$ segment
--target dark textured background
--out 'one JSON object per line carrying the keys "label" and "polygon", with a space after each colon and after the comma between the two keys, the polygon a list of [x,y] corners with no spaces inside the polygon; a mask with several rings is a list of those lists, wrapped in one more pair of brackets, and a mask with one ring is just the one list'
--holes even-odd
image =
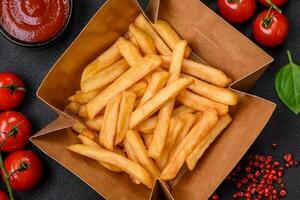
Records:
{"label": "dark textured background", "polygon": [[[56,116],[50,109],[35,97],[35,92],[48,71],[55,62],[75,38],[93,15],[103,3],[105,0],[74,0],[74,12],[72,21],[72,25],[64,37],[52,45],[45,48],[34,49],[21,47],[13,44],[0,35],[0,71],[11,71],[20,75],[25,81],[28,90],[25,101],[19,109],[26,114],[32,122],[35,132],[40,129],[53,120]],[[300,159],[300,124],[299,116],[296,116],[291,112],[279,101],[274,88],[274,78],[276,73],[281,67],[287,63],[286,50],[290,48],[296,62],[300,63],[300,23],[299,16],[300,1],[296,0],[291,0],[283,9],[290,21],[291,29],[287,42],[283,45],[279,47],[271,49],[265,49],[269,54],[275,58],[275,61],[251,90],[250,93],[263,97],[277,103],[277,108],[272,118],[264,130],[249,151],[250,153],[274,154],[279,160],[285,152],[291,152],[295,155],[297,159]],[[49,200],[60,199],[85,200],[102,199],[97,193],[75,176],[30,144],[27,149],[32,149],[42,158],[45,170],[43,179],[37,188],[27,192],[16,193],[16,199]],[[300,167],[294,169],[288,170],[285,177],[288,190],[288,196],[284,199],[291,200],[296,200],[300,199]],[[218,192],[223,199],[230,199],[233,189],[231,185],[225,182],[219,187]],[[251,34],[251,22],[249,22],[237,27],[241,32],[252,39]],[[216,11],[216,0],[203,0],[203,2]],[[273,151],[270,145],[274,142],[278,143],[279,149]],[[260,6],[259,11],[264,10]]]}

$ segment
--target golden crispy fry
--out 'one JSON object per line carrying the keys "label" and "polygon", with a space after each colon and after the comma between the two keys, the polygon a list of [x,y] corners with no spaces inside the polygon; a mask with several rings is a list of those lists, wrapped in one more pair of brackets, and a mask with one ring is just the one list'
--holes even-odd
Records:
{"label": "golden crispy fry", "polygon": [[93,76],[103,70],[110,66],[114,63],[121,59],[122,56],[121,55],[117,47],[118,41],[120,40],[117,40],[112,46],[98,57],[85,68],[82,74],[81,78],[81,82],[82,82]]}
{"label": "golden crispy fry", "polygon": [[[123,143],[124,149],[126,153],[128,158],[133,161],[137,163],[139,163],[138,159],[134,151],[126,139],[126,136],[123,141]],[[140,181],[133,177],[129,175],[132,181],[136,184],[140,184]]]}
{"label": "golden crispy fry", "polygon": [[140,65],[138,65],[141,59],[142,59],[142,55],[141,54],[135,45],[129,41],[121,37],[119,40],[118,44],[118,48],[120,52],[125,59],[131,68],[132,67],[137,67]]}
{"label": "golden crispy fry", "polygon": [[227,114],[223,116],[222,116],[214,127],[210,130],[208,135],[202,140],[188,156],[186,159],[186,163],[189,169],[189,170],[193,170],[197,163],[200,158],[210,145],[232,121],[231,117]]}
{"label": "golden crispy fry", "polygon": [[[152,135],[157,122],[157,116],[154,116],[140,123],[139,127],[138,125],[138,130],[143,133],[147,134],[151,134]],[[187,107],[183,105],[176,107],[173,111],[173,116],[177,116],[180,117],[185,115],[186,114],[192,113],[196,111],[195,110],[191,108]]]}
{"label": "golden crispy fry", "polygon": [[147,149],[148,149],[151,143],[153,136],[152,134],[147,134],[143,133],[142,136],[144,143]]}
{"label": "golden crispy fry", "polygon": [[181,105],[177,107],[173,110],[173,116],[179,116],[179,117],[185,114],[192,113],[196,112],[195,111],[195,110],[191,108],[184,105]]}
{"label": "golden crispy fry", "polygon": [[231,90],[227,88],[223,88],[212,85],[188,75],[183,74],[182,76],[185,77],[193,78],[194,82],[194,83],[187,88],[197,94],[208,98],[217,102],[222,103],[228,105],[236,105],[238,101],[238,95],[234,92]]}
{"label": "golden crispy fry", "polygon": [[144,14],[141,14],[136,18],[135,23],[135,24],[149,35],[153,38],[154,43],[156,47],[156,48],[160,54],[165,55],[171,55],[172,53],[170,49],[168,47],[160,37],[155,31],[152,27],[150,23],[148,21],[143,15]]}
{"label": "golden crispy fry", "polygon": [[156,68],[160,66],[162,60],[158,57],[160,56],[150,55],[146,55],[142,60],[139,67],[135,67],[131,68],[101,92],[92,100],[87,104],[87,107],[89,118],[92,119],[104,108],[111,99],[127,89],[135,83],[141,79],[149,73]]}
{"label": "golden crispy fry", "polygon": [[128,35],[128,40],[132,43],[133,43],[135,47],[139,49],[139,46],[137,40],[131,32],[129,30]]}
{"label": "golden crispy fry", "polygon": [[183,78],[181,78],[177,80],[168,85],[160,91],[148,101],[140,107],[135,110],[132,114],[130,121],[130,128],[134,128],[135,127],[141,122],[149,117],[165,104],[166,102],[175,97],[178,93],[189,85],[193,82],[191,79]]}
{"label": "golden crispy fry", "polygon": [[[217,69],[191,60],[185,59],[184,58],[182,65],[182,72],[188,74],[205,81],[217,86],[221,87],[225,87],[229,85],[232,81],[223,71]],[[162,60],[163,58],[163,63],[162,67],[166,69],[168,69],[171,61],[171,56],[161,56]]]}
{"label": "golden crispy fry", "polygon": [[187,156],[188,156],[199,143],[208,133],[215,125],[216,124],[218,120],[218,116],[216,111],[212,109],[211,109],[204,112],[202,117],[200,119],[194,126],[188,134],[181,143],[180,143],[178,148],[171,158],[170,157],[166,166],[163,170],[160,178],[163,180],[169,180],[175,178],[177,174],[183,165]]}
{"label": "golden crispy fry", "polygon": [[[117,62],[105,69],[86,80],[82,82],[81,83],[81,87],[82,91],[87,92],[99,89],[101,89],[106,86],[112,82],[125,72],[125,71],[129,69],[129,66],[127,62],[123,59],[121,59],[121,60]],[[93,98],[95,96],[94,94]]]}
{"label": "golden crispy fry", "polygon": [[131,114],[134,108],[136,98],[136,94],[130,91],[124,91],[122,95],[122,99],[120,105],[119,114],[118,118],[117,131],[114,142],[114,145],[117,145],[122,142],[125,136],[128,129],[130,117],[131,117]]}
{"label": "golden crispy fry", "polygon": [[100,115],[96,117],[93,120],[87,119],[85,122],[87,126],[91,129],[96,131],[100,131],[102,126],[104,116],[102,115]]}
{"label": "golden crispy fry", "polygon": [[[171,25],[167,22],[163,20],[157,20],[157,22],[153,24],[152,25],[155,30],[168,46],[169,48],[173,50],[175,47],[176,43],[182,40],[178,34]],[[185,51],[185,57],[189,57],[189,56],[191,52],[191,49],[188,45]]]}
{"label": "golden crispy fry", "polygon": [[217,110],[219,115],[223,115],[227,113],[229,109],[228,105],[225,105],[211,100],[205,97],[200,96],[191,92],[187,90],[183,90],[177,97],[176,100],[185,105],[199,111],[204,111],[210,108],[213,108]]}
{"label": "golden crispy fry", "polygon": [[149,188],[153,188],[154,180],[147,170],[142,167],[141,165],[130,160],[125,157],[113,152],[108,151],[98,147],[93,147],[81,144],[75,144],[77,145],[72,145],[67,148],[69,150],[73,152],[90,158],[99,161],[113,165],[117,167],[118,167],[138,180]]}
{"label": "golden crispy fry", "polygon": [[162,170],[165,166],[167,163],[169,156],[171,150],[176,141],[176,140],[184,125],[184,120],[178,117],[172,117],[171,119],[169,128],[168,133],[164,147],[164,148],[160,156],[156,161],[157,166]]}
{"label": "golden crispy fry", "polygon": [[147,85],[146,81],[142,80],[136,83],[127,90],[129,90],[135,93],[137,97],[139,97],[143,96],[144,93],[147,87]]}
{"label": "golden crispy fry", "polygon": [[114,97],[108,104],[105,110],[103,122],[101,130],[101,133],[99,137],[99,143],[107,149],[112,151],[114,146],[114,140],[117,128],[118,116],[119,112],[119,108],[121,100],[121,95],[117,95],[119,96]]}
{"label": "golden crispy fry", "polygon": [[[156,160],[158,160],[162,153],[165,143],[168,132],[170,122],[175,102],[175,101],[176,100],[172,99],[169,101],[160,109],[156,126],[153,132],[153,137],[152,142],[148,150],[148,155]],[[180,77],[181,68],[187,43],[185,40],[181,40],[183,41],[178,42],[174,48],[173,52],[172,59],[169,70],[169,74],[168,85],[173,82]]]}
{"label": "golden crispy fry", "polygon": [[77,114],[78,114],[81,104],[80,104],[76,102],[72,102],[68,104],[65,109],[76,115]]}
{"label": "golden crispy fry", "polygon": [[[83,135],[78,135],[78,137],[83,144],[88,146],[97,147],[99,148],[100,147],[98,143],[95,142],[89,138]],[[123,172],[123,170],[113,165],[99,161],[98,161],[101,165],[111,171],[116,172]]]}
{"label": "golden crispy fry", "polygon": [[69,97],[68,99],[73,102],[77,102],[81,104],[85,104],[89,102],[92,99],[101,91],[99,90],[93,90],[86,93],[82,92],[80,94],[76,94]]}
{"label": "golden crispy fry", "polygon": [[81,105],[79,109],[78,116],[82,118],[87,119],[88,117],[87,108],[86,110],[86,105]]}
{"label": "golden crispy fry", "polygon": [[137,129],[141,132],[147,134],[153,134],[153,131],[156,125],[157,121],[157,116],[154,116],[150,118],[140,123],[140,124]]}
{"label": "golden crispy fry", "polygon": [[82,132],[81,131],[81,135],[82,135],[92,140],[94,140],[96,133],[93,133],[93,131],[87,128],[84,128]]}
{"label": "golden crispy fry", "polygon": [[126,136],[123,141],[124,148],[126,152],[128,158],[133,161],[138,163],[139,162],[135,152],[131,145],[128,141],[128,139],[126,139]]}
{"label": "golden crispy fry", "polygon": [[84,128],[87,128],[85,124],[79,119],[77,117],[76,121],[77,120],[75,124],[72,126],[72,130],[73,130],[79,134],[81,134]]}
{"label": "golden crispy fry", "polygon": [[143,105],[143,104],[156,94],[160,89],[164,87],[167,81],[169,76],[168,72],[162,71],[160,72],[156,72],[152,74],[151,80],[150,80],[147,88],[141,99],[139,106]]}
{"label": "golden crispy fry", "polygon": [[151,173],[154,178],[159,178],[160,174],[160,172],[156,166],[152,159],[147,156],[147,151],[142,139],[137,131],[129,130],[128,130],[126,135],[126,139],[134,151],[138,159],[140,164]]}
{"label": "golden crispy fry", "polygon": [[182,128],[179,134],[178,135],[176,140],[173,146],[170,151],[169,157],[172,157],[174,153],[177,149],[179,145],[186,136],[192,127],[195,121],[199,119],[196,119],[196,115],[188,113],[178,116],[183,119],[184,123]]}
{"label": "golden crispy fry", "polygon": [[144,31],[140,28],[134,24],[131,24],[129,28],[130,34],[131,32],[133,36],[136,40],[141,51],[144,55],[151,54],[157,54],[155,45],[153,40],[151,36],[149,35]]}

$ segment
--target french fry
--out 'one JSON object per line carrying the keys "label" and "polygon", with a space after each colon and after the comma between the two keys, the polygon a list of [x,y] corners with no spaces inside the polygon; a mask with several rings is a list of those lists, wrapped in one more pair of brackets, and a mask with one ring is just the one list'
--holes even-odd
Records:
{"label": "french fry", "polygon": [[[167,22],[163,20],[157,20],[157,22],[153,24],[152,25],[155,30],[163,40],[168,46],[169,48],[173,50],[175,47],[176,43],[182,40],[178,34],[171,25]],[[185,57],[189,57],[189,56],[191,52],[191,49],[188,45],[185,51]]]}
{"label": "french fry", "polygon": [[78,116],[82,118],[87,119],[88,117],[87,108],[86,110],[86,105],[81,105],[79,109]]}
{"label": "french fry", "polygon": [[140,164],[151,173],[154,178],[159,178],[160,174],[160,172],[156,166],[152,159],[147,156],[147,151],[142,139],[137,131],[129,130],[128,130],[126,135],[126,139],[134,151],[138,159]]}
{"label": "french fry", "polygon": [[93,99],[87,104],[87,108],[88,114],[90,119],[93,119],[107,104],[111,99],[127,89],[135,83],[141,79],[149,73],[156,68],[160,66],[161,63],[161,59],[157,56],[153,55],[146,55],[142,60],[139,67],[135,67],[131,68],[101,92]]}
{"label": "french fry", "polygon": [[139,47],[141,51],[144,55],[151,54],[157,54],[155,45],[153,40],[151,36],[149,35],[144,31],[140,28],[134,24],[131,24],[129,28],[130,34],[131,32],[133,36],[136,40]]}
{"label": "french fry", "polygon": [[[152,142],[148,150],[148,155],[156,160],[158,160],[162,153],[165,143],[168,132],[170,122],[175,102],[175,99],[172,99],[169,101],[160,109],[156,126],[153,132],[153,137]],[[181,68],[187,43],[185,40],[181,40],[183,41],[178,42],[174,48],[173,52],[172,59],[169,70],[169,78],[167,83],[168,85],[173,82],[180,77]]]}
{"label": "french fry", "polygon": [[108,104],[105,110],[103,122],[101,130],[101,133],[99,137],[99,143],[107,149],[112,151],[114,147],[114,139],[116,134],[118,119],[119,108],[121,100],[121,95],[117,95],[119,96],[114,97]]}
{"label": "french fry", "polygon": [[161,72],[157,72],[153,73],[153,74],[146,89],[146,90],[143,95],[140,102],[139,106],[141,106],[143,104],[156,94],[160,89],[164,87],[167,81],[169,76],[168,72],[162,71]]}
{"label": "french fry", "polygon": [[133,161],[137,163],[139,162],[135,152],[131,145],[126,138],[125,136],[125,139],[123,141],[124,148],[126,152],[128,158]]}
{"label": "french fry", "polygon": [[[190,75],[200,79],[217,86],[221,87],[225,87],[229,85],[232,81],[224,72],[215,68],[187,59],[184,59],[182,65],[182,72]],[[161,56],[162,60],[163,58],[163,63],[162,67],[166,69],[168,69],[172,58],[171,56]]]}
{"label": "french fry", "polygon": [[125,59],[131,68],[132,67],[138,67],[138,65],[141,59],[142,59],[142,55],[141,54],[137,48],[134,44],[127,40],[122,37],[119,40],[118,44],[118,48],[120,52]]}
{"label": "french fry", "polygon": [[178,148],[171,158],[170,157],[166,166],[163,170],[160,177],[163,180],[170,180],[176,177],[176,176],[183,165],[187,157],[199,143],[208,133],[215,125],[216,124],[218,120],[218,116],[216,111],[212,109],[209,109],[203,113],[203,115],[200,119],[194,126],[188,134],[180,144]]}
{"label": "french fry", "polygon": [[73,102],[76,102],[81,104],[85,104],[87,103],[97,95],[100,91],[98,90],[93,90],[86,93],[82,92],[80,94],[76,94],[69,97],[68,99]]}
{"label": "french fry", "polygon": [[[88,79],[82,82],[81,83],[81,90],[85,92],[93,91],[94,90],[101,89],[106,86],[112,82],[125,72],[125,71],[129,69],[129,66],[127,62],[123,59],[120,60],[109,67],[96,74]],[[96,96],[95,94],[93,97]]]}
{"label": "french fry", "polygon": [[184,121],[184,123],[182,128],[176,139],[176,140],[173,146],[170,151],[169,157],[172,157],[174,153],[177,149],[182,140],[184,139],[192,127],[195,121],[199,119],[196,119],[196,115],[188,113],[181,115],[180,118],[182,118]]}
{"label": "french fry", "polygon": [[132,112],[134,108],[136,98],[136,94],[130,91],[124,91],[122,95],[122,99],[120,105],[118,120],[117,127],[117,131],[114,142],[114,145],[117,145],[122,142],[125,136],[128,129],[130,117]]}
{"label": "french fry", "polygon": [[81,133],[81,135],[82,135],[92,140],[94,140],[96,133],[95,133],[89,129],[88,128],[84,128]]}
{"label": "french fry", "polygon": [[81,134],[84,129],[87,128],[85,124],[80,120],[79,120],[77,117],[76,122],[72,127],[72,131],[73,130],[79,134]]}
{"label": "french fry", "polygon": [[131,32],[128,32],[128,40],[135,45],[136,48],[140,48],[139,47],[137,40]]}
{"label": "french fry", "polygon": [[152,134],[147,134],[143,133],[142,136],[144,143],[147,149],[148,149],[151,143],[153,136]]}
{"label": "french fry", "polygon": [[65,109],[76,115],[77,114],[78,114],[81,104],[80,104],[76,102],[70,102],[66,107]]}
{"label": "french fry", "polygon": [[181,105],[177,107],[173,110],[173,116],[179,116],[179,117],[185,114],[192,113],[196,112],[195,111],[195,110],[191,108],[184,105]]}
{"label": "french fry", "polygon": [[230,105],[236,105],[238,101],[238,95],[234,92],[227,88],[223,88],[212,85],[200,80],[188,75],[183,75],[181,76],[186,77],[193,78],[194,82],[193,84],[188,87],[188,89],[201,96],[207,97],[208,98],[212,100],[223,104]]}
{"label": "french fry", "polygon": [[150,23],[148,21],[143,15],[144,14],[141,14],[136,18],[135,23],[135,24],[149,35],[153,38],[154,43],[158,52],[163,55],[171,55],[172,53],[170,49],[168,47],[160,37],[155,31],[152,27]]}
{"label": "french fry", "polygon": [[88,119],[85,121],[85,123],[90,129],[97,131],[100,131],[102,126],[104,116],[102,115],[100,115],[96,117],[92,120]]}
{"label": "french fry", "polygon": [[146,134],[150,134],[152,135],[157,122],[157,116],[154,116],[144,121],[139,125],[137,129],[141,132]]}
{"label": "french fry", "polygon": [[168,133],[164,147],[164,148],[160,156],[156,161],[157,166],[162,170],[165,166],[167,163],[169,156],[171,150],[176,141],[176,140],[184,125],[184,120],[178,117],[172,117],[171,119],[169,128]]}
{"label": "french fry", "polygon": [[[140,123],[140,124],[137,129],[141,132],[146,134],[150,134],[152,135],[157,122],[157,116],[153,116],[146,120]],[[173,111],[173,116],[179,116],[177,117],[185,116],[187,114],[196,112],[195,111],[195,110],[191,108],[187,107],[183,105],[176,107]]]}
{"label": "french fry", "polygon": [[117,167],[118,167],[138,180],[149,188],[153,188],[154,180],[147,170],[139,164],[134,162],[130,160],[125,157],[113,152],[108,151],[98,147],[93,147],[81,144],[76,144],[74,145],[70,145],[67,149],[73,152],[90,158],[99,161],[113,165]]}
{"label": "french fry", "polygon": [[[78,137],[83,144],[88,146],[97,147],[99,148],[100,147],[98,143],[95,142],[89,138],[83,135],[78,135]],[[113,165],[99,161],[98,161],[102,166],[111,171],[116,172],[123,172],[123,170]]]}
{"label": "french fry", "polygon": [[86,80],[103,70],[110,66],[114,63],[121,59],[121,54],[118,49],[117,45],[119,40],[117,40],[112,46],[99,56],[85,68],[82,74],[81,78],[81,82],[85,81]]}
{"label": "french fry", "polygon": [[[128,158],[133,161],[137,163],[139,163],[138,159],[136,155],[136,154],[133,149],[130,145],[128,141],[126,140],[126,136],[123,141],[124,148]],[[133,177],[129,175],[132,181],[137,184],[140,184],[140,181]]]}
{"label": "french fry", "polygon": [[127,90],[134,92],[135,93],[137,97],[139,97],[143,96],[144,93],[147,87],[147,85],[146,81],[142,80],[136,83]]}
{"label": "french fry", "polygon": [[208,135],[202,140],[188,156],[186,159],[186,163],[187,165],[189,170],[193,170],[196,165],[198,161],[211,144],[231,122],[233,120],[232,119],[227,113],[226,115],[222,116],[214,127],[210,130]]}
{"label": "french fry", "polygon": [[132,113],[130,121],[130,129],[134,128],[141,122],[149,117],[165,104],[166,102],[175,97],[178,93],[189,85],[192,84],[193,80],[185,78],[181,78],[177,80],[168,85],[161,90],[154,96],[144,104],[140,107],[138,108]]}
{"label": "french fry", "polygon": [[210,108],[213,108],[217,110],[219,115],[223,115],[227,113],[229,109],[228,105],[222,104],[211,100],[205,97],[200,96],[191,92],[187,90],[183,90],[185,91],[180,92],[176,99],[176,100],[185,105],[199,111],[204,111]]}

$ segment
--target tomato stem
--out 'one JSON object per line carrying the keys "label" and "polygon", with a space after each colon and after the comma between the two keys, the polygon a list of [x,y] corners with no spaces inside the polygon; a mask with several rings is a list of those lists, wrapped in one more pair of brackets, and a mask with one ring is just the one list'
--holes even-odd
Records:
{"label": "tomato stem", "polygon": [[282,13],[281,9],[276,6],[271,0],[266,0],[267,3],[274,9],[280,13]]}
{"label": "tomato stem", "polygon": [[273,20],[273,13],[270,17],[271,12],[273,8],[272,6],[271,6],[268,11],[267,15],[262,19],[263,26],[266,28],[267,28],[272,24]]}
{"label": "tomato stem", "polygon": [[5,181],[7,188],[9,194],[10,200],[14,200],[15,199],[13,193],[13,191],[11,187],[9,179],[11,178],[9,177],[7,172],[4,166],[3,157],[2,159],[2,154],[0,151],[0,167],[4,176]]}
{"label": "tomato stem", "polygon": [[293,61],[291,53],[288,49],[287,52],[287,53],[290,65],[291,64],[293,64]]}
{"label": "tomato stem", "polygon": [[12,93],[15,91],[22,90],[20,91],[25,91],[25,88],[24,87],[12,84],[4,86],[0,86],[0,88],[6,88],[7,89]]}
{"label": "tomato stem", "polygon": [[24,161],[23,160],[20,164],[20,165],[16,170],[9,174],[9,178],[10,177],[17,173],[18,172],[20,172],[26,170],[28,167],[28,163]]}

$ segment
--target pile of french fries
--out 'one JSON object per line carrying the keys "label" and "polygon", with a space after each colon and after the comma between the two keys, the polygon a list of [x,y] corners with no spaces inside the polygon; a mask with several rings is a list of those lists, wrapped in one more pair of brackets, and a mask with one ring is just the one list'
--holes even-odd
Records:
{"label": "pile of french fries", "polygon": [[129,31],[125,38],[121,37],[108,49],[85,68],[81,77],[80,90],[68,98],[71,102],[65,109],[76,116],[77,122],[72,128],[77,133],[81,144],[68,145],[68,150],[95,160],[104,167],[114,172],[124,172],[128,173],[133,182],[152,188],[156,177],[166,181],[174,179],[184,164],[192,171],[201,157],[210,145],[230,123],[232,120],[228,113],[229,107],[237,104],[238,96],[234,92],[227,88],[232,81],[225,73],[215,68],[190,60],[191,49],[188,45],[186,40],[182,40],[176,32],[166,21],[159,20],[153,25],[141,13],[130,26]]}

